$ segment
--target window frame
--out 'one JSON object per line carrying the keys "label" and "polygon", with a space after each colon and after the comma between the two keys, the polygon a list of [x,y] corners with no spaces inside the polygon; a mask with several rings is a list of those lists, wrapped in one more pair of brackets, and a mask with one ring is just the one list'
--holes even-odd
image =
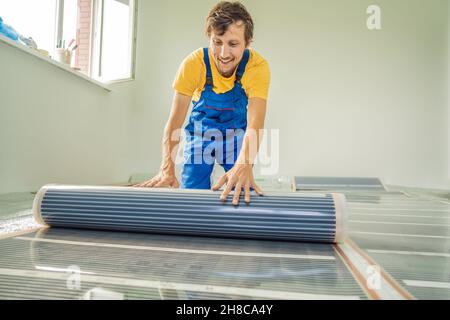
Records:
{"label": "window frame", "polygon": [[138,0],[130,0],[130,18],[129,29],[131,42],[130,51],[130,75],[129,77],[105,81],[103,80],[101,75],[102,61],[103,29],[104,0],[92,0],[92,10],[91,37],[90,60],[90,77],[105,84],[110,84],[135,80],[136,53],[137,41],[137,28],[138,6]]}
{"label": "window frame", "polygon": [[64,0],[56,0],[56,4],[55,23],[55,38],[54,36],[55,41],[53,50],[54,50],[63,38],[63,34],[64,16]]}
{"label": "window frame", "polygon": [[[121,82],[131,81],[135,80],[136,53],[137,41],[137,28],[138,6],[138,0],[130,0],[130,23],[128,27],[130,31],[131,46],[128,48],[130,51],[130,56],[129,77],[105,81],[101,76],[102,58],[103,26],[104,0],[92,0],[91,5],[91,14],[92,20],[90,33],[91,35],[90,41],[89,64],[90,64],[89,73],[87,76],[102,83],[109,84]],[[63,34],[64,12],[64,0],[56,0],[55,29],[55,48],[62,39]]]}

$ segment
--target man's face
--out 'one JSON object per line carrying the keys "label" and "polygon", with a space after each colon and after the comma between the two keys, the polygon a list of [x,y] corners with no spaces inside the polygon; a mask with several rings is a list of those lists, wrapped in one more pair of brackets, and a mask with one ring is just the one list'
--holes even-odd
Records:
{"label": "man's face", "polygon": [[245,25],[241,20],[229,26],[228,30],[221,36],[212,31],[210,37],[210,45],[215,65],[222,76],[227,77],[232,76],[242,58],[247,45],[245,39]]}

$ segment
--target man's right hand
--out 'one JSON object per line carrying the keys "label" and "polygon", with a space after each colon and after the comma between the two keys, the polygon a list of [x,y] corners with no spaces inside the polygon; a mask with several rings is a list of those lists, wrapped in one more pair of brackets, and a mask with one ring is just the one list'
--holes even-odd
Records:
{"label": "man's right hand", "polygon": [[180,185],[175,175],[176,174],[170,174],[160,173],[148,181],[147,181],[134,185],[134,187],[155,188],[178,188],[181,186]]}

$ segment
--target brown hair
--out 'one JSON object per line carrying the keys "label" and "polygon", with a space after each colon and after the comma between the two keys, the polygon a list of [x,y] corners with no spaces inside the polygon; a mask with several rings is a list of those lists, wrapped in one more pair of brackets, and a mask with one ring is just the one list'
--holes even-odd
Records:
{"label": "brown hair", "polygon": [[252,18],[247,10],[244,5],[239,2],[234,2],[222,1],[217,4],[213,8],[208,15],[206,23],[206,33],[209,38],[213,30],[216,33],[221,36],[227,31],[230,25],[239,21],[243,22],[245,26],[245,37],[246,45],[248,45],[253,38],[253,34],[254,24]]}

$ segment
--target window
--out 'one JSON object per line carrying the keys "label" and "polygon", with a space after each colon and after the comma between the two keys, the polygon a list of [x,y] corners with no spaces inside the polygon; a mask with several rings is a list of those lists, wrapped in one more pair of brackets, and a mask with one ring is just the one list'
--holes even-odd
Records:
{"label": "window", "polygon": [[104,83],[119,80],[134,78],[134,65],[136,0],[0,0],[0,17],[20,34],[26,38],[32,37],[43,55],[47,53],[54,59],[69,64],[74,69]]}
{"label": "window", "polygon": [[94,41],[93,46],[93,76],[99,80],[105,82],[115,79],[121,79],[132,78],[133,60],[133,55],[134,31],[133,22],[134,9],[132,0],[94,0],[96,5],[95,11],[97,13],[94,19],[94,24],[96,32],[93,37]]}
{"label": "window", "polygon": [[29,0],[0,0],[0,17],[4,20],[3,22],[11,26],[21,34],[27,38],[31,36],[41,49],[48,51],[51,55],[55,41],[55,36],[54,32],[55,28],[55,24],[56,0],[41,0],[37,1]]}

